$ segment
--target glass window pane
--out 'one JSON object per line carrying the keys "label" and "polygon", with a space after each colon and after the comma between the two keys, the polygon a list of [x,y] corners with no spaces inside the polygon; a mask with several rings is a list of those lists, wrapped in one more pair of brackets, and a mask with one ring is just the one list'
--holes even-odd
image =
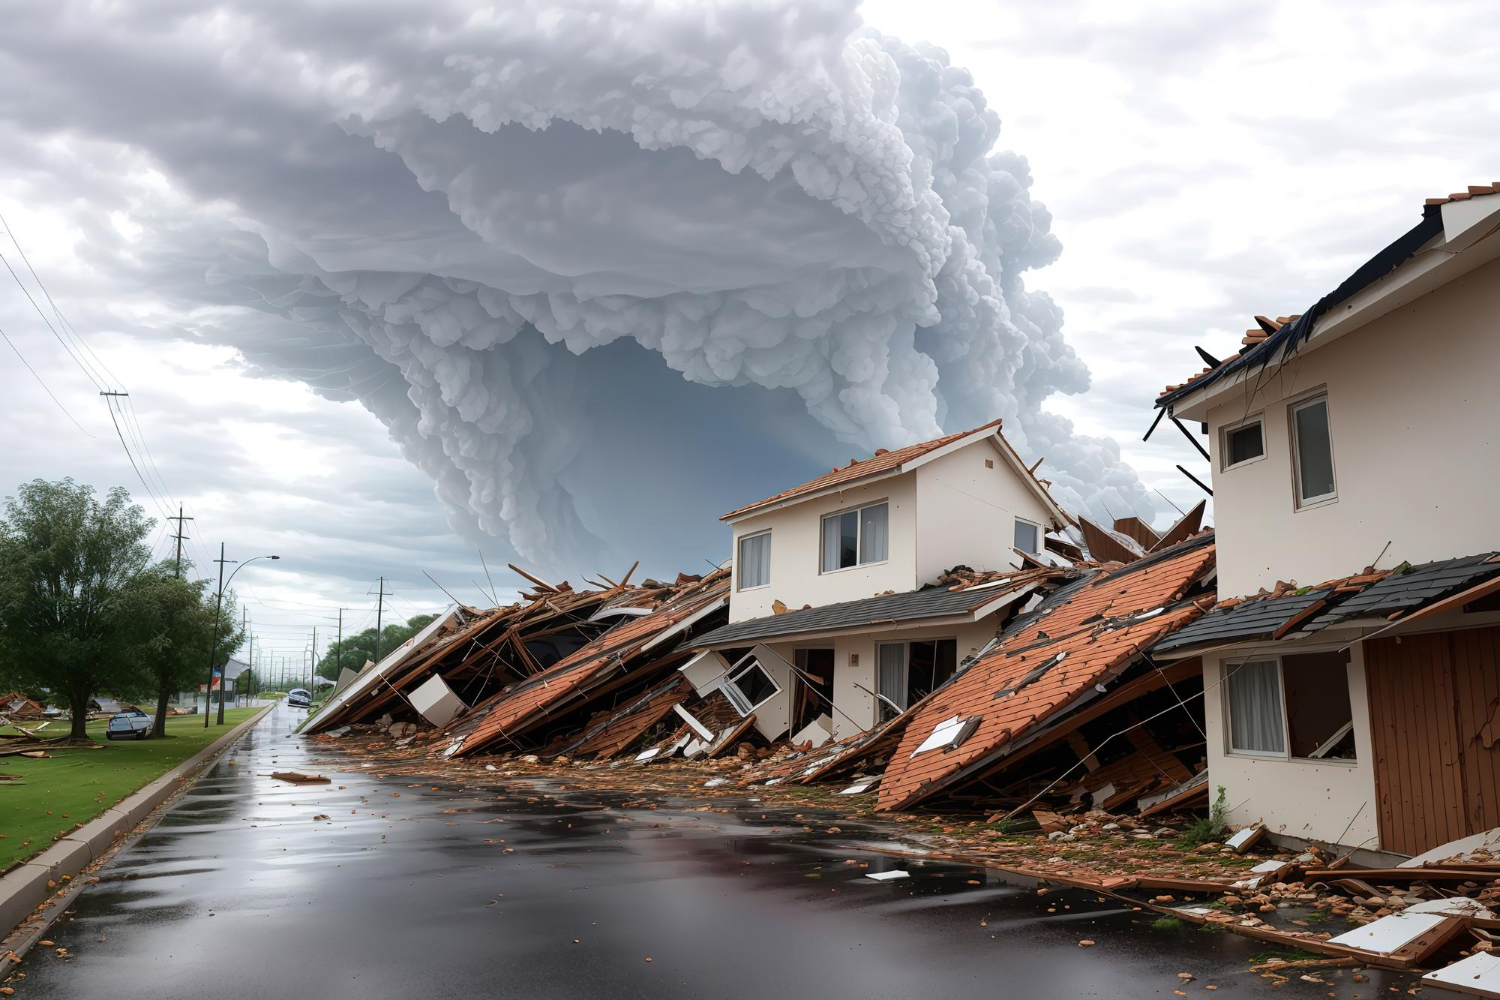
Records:
{"label": "glass window pane", "polygon": [[[902,643],[881,644],[877,648],[878,674],[877,689],[879,694],[902,709],[907,707],[908,676],[906,652],[906,645]],[[882,719],[895,714],[886,701],[880,701],[879,714]]]}
{"label": "glass window pane", "polygon": [[1014,546],[1023,552],[1035,554],[1039,551],[1038,544],[1038,525],[1017,519],[1015,523],[1014,534]]}
{"label": "glass window pane", "polygon": [[770,569],[770,533],[762,533],[741,539],[739,558],[739,585],[741,589],[764,586],[769,583]]}
{"label": "glass window pane", "polygon": [[1228,464],[1232,465],[1260,457],[1265,453],[1261,423],[1257,423],[1233,430],[1228,433]]}
{"label": "glass window pane", "polygon": [[825,516],[822,521],[822,570],[826,572],[838,569],[840,565],[840,515]]}
{"label": "glass window pane", "polygon": [[734,683],[752,709],[776,694],[779,689],[757,661],[753,662],[734,679]]}
{"label": "glass window pane", "polygon": [[857,511],[848,511],[839,516],[839,569],[856,565],[858,561],[858,536],[859,516]]}
{"label": "glass window pane", "polygon": [[1229,675],[1226,683],[1229,712],[1231,750],[1267,753],[1285,753],[1284,723],[1279,672],[1275,661],[1259,661],[1228,666]]}
{"label": "glass window pane", "polygon": [[888,547],[888,504],[879,504],[861,510],[860,563],[880,562],[887,559]]}
{"label": "glass window pane", "polygon": [[1297,408],[1294,412],[1294,422],[1297,450],[1300,499],[1307,500],[1334,495],[1334,475],[1328,419],[1327,400],[1323,399]]}

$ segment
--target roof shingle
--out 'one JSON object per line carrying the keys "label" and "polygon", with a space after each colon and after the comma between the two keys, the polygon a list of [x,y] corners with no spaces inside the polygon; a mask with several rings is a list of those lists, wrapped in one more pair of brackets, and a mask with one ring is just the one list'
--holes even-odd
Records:
{"label": "roof shingle", "polygon": [[996,419],[978,427],[893,450],[880,449],[872,456],[863,460],[852,460],[848,466],[837,468],[819,477],[772,496],[721,515],[721,520],[726,520],[784,500],[836,486],[853,483],[871,476],[898,469],[904,464],[972,434],[988,429],[999,429],[1003,421]]}
{"label": "roof shingle", "polygon": [[[1008,743],[1046,723],[1088,689],[1128,666],[1143,649],[1202,613],[1196,603],[1178,603],[1190,586],[1211,568],[1216,552],[1211,537],[1206,535],[1118,569],[1100,571],[1056,593],[1007,632],[997,649],[948,682],[918,707],[882,779],[878,809],[905,809],[941,790],[963,774],[995,758]],[[977,729],[957,747],[914,753],[940,723],[955,716],[979,718]]]}

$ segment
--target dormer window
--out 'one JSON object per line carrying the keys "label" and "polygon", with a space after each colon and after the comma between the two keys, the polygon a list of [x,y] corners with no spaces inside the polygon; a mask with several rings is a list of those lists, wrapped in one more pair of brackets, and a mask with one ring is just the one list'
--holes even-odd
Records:
{"label": "dormer window", "polygon": [[887,561],[888,555],[888,502],[881,503],[824,516],[822,522],[822,572],[830,572],[855,566]]}

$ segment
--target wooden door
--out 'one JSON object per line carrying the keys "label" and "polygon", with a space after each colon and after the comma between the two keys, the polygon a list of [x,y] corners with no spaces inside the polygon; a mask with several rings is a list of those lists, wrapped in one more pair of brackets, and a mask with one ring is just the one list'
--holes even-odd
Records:
{"label": "wooden door", "polygon": [[1500,627],[1370,640],[1364,647],[1374,760],[1378,828],[1383,849],[1414,855],[1455,839],[1500,826],[1500,642]]}

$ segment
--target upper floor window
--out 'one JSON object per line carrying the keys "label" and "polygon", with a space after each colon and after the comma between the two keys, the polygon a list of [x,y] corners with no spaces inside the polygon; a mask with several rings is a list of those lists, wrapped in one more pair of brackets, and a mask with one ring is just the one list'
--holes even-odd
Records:
{"label": "upper floor window", "polygon": [[1263,424],[1259,417],[1239,425],[1227,428],[1223,431],[1222,442],[1222,465],[1225,470],[1263,458],[1265,454]]}
{"label": "upper floor window", "polygon": [[1040,530],[1038,525],[1018,518],[1015,522],[1014,529],[1014,547],[1022,552],[1035,555],[1039,553]]}
{"label": "upper floor window", "polygon": [[877,504],[825,516],[822,520],[822,571],[827,572],[854,566],[885,561],[888,557],[888,502]]}
{"label": "upper floor window", "polygon": [[744,536],[739,540],[739,548],[737,560],[738,589],[745,590],[769,585],[770,571],[771,531],[764,531],[755,534]]}
{"label": "upper floor window", "polygon": [[1294,480],[1298,507],[1337,498],[1336,492],[1327,397],[1325,393],[1293,404],[1289,409],[1293,448]]}

